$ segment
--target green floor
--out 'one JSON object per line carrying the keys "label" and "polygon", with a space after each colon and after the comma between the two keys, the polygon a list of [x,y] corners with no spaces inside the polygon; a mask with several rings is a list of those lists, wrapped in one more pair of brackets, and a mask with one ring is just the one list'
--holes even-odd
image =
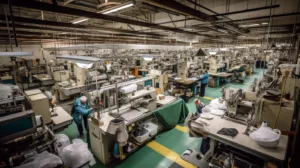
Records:
{"label": "green floor", "polygon": [[[139,150],[122,162],[113,163],[113,165],[105,166],[97,160],[97,164],[92,167],[96,168],[109,167],[126,168],[124,167],[131,168],[166,168],[170,166],[173,162],[157,152],[148,146],[144,146]],[[169,131],[165,132],[158,135],[155,141],[176,153],[180,155],[188,148],[193,148],[199,151],[201,143],[201,139],[197,138],[192,138],[186,133],[175,128]],[[238,84],[230,83],[217,88],[212,88],[206,87],[206,96],[212,98],[217,98],[221,96],[220,90],[223,86],[235,88],[239,88],[246,89],[250,86],[252,81],[257,77],[261,77],[263,72],[261,69],[257,69],[255,73],[250,76],[246,78],[244,84]],[[70,139],[78,138],[79,136],[77,129],[75,124],[73,123],[70,127],[66,129],[62,132],[70,137]],[[195,112],[196,110],[193,101],[193,97],[187,104],[190,112]],[[202,102],[208,104],[211,100],[200,98]]]}

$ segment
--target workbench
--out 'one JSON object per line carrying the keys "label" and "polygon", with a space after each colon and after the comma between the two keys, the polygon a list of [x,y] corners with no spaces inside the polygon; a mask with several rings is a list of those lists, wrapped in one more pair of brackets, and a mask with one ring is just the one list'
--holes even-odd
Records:
{"label": "workbench", "polygon": [[50,75],[44,74],[41,74],[37,75],[33,75],[34,78],[39,82],[41,86],[46,86],[53,85],[55,82]]}
{"label": "workbench", "polygon": [[[266,162],[271,162],[281,166],[284,161],[286,156],[287,147],[288,143],[288,136],[282,135],[281,134],[279,145],[277,148],[272,149],[259,146],[258,144],[247,135],[243,134],[245,131],[247,126],[231,121],[222,118],[214,115],[212,120],[205,120],[210,124],[207,127],[208,131],[209,129],[208,137],[211,138],[211,144],[214,144],[213,146],[211,145],[211,147],[213,147],[218,143],[226,144],[227,145],[258,157]],[[233,128],[237,129],[239,133],[233,138],[225,135],[217,134],[218,131],[222,129],[223,128]],[[214,149],[210,149],[213,151],[214,153]]]}
{"label": "workbench", "polygon": [[[127,127],[128,132],[135,127],[138,123],[142,123],[146,121],[150,121],[152,119],[156,120],[156,118],[161,125],[166,129],[174,128],[179,122],[183,122],[188,113],[188,109],[182,99],[177,99],[171,103],[166,104],[166,105],[156,109],[154,112],[147,111],[147,109],[140,107],[134,109],[130,108],[131,104],[123,105],[119,110],[119,114],[124,113],[120,117],[124,118],[124,114],[126,114],[126,112],[140,113],[140,115],[133,118],[130,117],[130,120],[124,120]],[[115,157],[112,155],[117,136],[116,135],[112,135],[108,133],[108,127],[111,120],[116,119],[108,113],[109,109],[103,109],[101,116],[101,120],[103,124],[99,126],[92,119],[88,119],[90,141],[91,145],[91,149],[95,157],[96,157],[105,165],[111,162]],[[133,152],[141,146],[150,141],[152,139],[148,139],[130,152],[131,153]],[[111,109],[110,112],[116,112],[116,109]],[[158,128],[158,132],[163,129]]]}
{"label": "workbench", "polygon": [[[55,108],[54,106],[54,112],[58,115],[51,117],[51,118],[53,122],[52,125],[52,129],[54,132],[58,132],[61,131],[66,128],[70,125],[72,124],[73,120],[72,116],[66,111],[61,107],[60,106],[56,106]],[[52,108],[50,108],[50,111],[52,111]]]}
{"label": "workbench", "polygon": [[209,73],[209,76],[214,78],[216,84],[215,87],[219,87],[220,85],[220,80],[223,78],[225,78],[225,81],[230,83],[231,79],[231,78],[233,74],[229,73]]}
{"label": "workbench", "polygon": [[[88,120],[89,133],[90,139],[91,149],[95,157],[96,157],[105,165],[111,162],[115,157],[113,156],[114,146],[116,142],[117,136],[118,135],[113,135],[108,133],[108,127],[110,123],[111,120],[115,119],[115,117],[113,117],[107,112],[102,114],[101,115],[101,120],[104,124],[99,126],[98,125],[94,123],[92,119]],[[138,122],[144,122],[144,120],[148,120],[148,116],[149,118],[154,113],[152,112],[146,112],[142,114],[129,121],[124,120],[127,127],[127,131],[129,132],[129,128],[133,128],[137,123]],[[134,112],[140,112],[138,111],[145,108],[138,108],[136,109],[131,109],[133,113]],[[118,109],[121,111],[126,108],[126,107]]]}
{"label": "workbench", "polygon": [[[197,90],[198,82],[202,79],[198,78],[190,78],[192,79],[181,80],[183,79],[175,80],[171,81],[176,84],[179,89],[182,85],[184,88],[184,95],[183,93],[182,97],[186,103],[189,101],[189,97],[190,98],[197,94]],[[188,88],[192,88],[191,89],[193,93],[191,96],[188,96],[187,94],[187,90]]]}

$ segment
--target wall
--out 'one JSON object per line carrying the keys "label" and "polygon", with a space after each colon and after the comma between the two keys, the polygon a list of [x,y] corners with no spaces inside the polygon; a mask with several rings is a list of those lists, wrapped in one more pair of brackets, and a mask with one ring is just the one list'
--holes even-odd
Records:
{"label": "wall", "polygon": [[[41,46],[39,45],[26,45],[18,47],[13,47],[13,51],[20,51],[29,52],[33,52],[33,56],[30,56],[24,57],[22,58],[31,59],[35,59],[39,58],[41,61],[41,63],[44,63],[42,55],[43,55],[42,53]],[[10,59],[11,58],[5,57],[0,57],[0,66],[5,65],[11,64]],[[44,56],[47,61],[54,58],[54,56],[50,55],[48,51],[44,51]],[[6,51],[6,47],[2,45],[0,47],[0,52],[4,52]],[[6,46],[8,47],[8,51],[10,51],[10,46]]]}

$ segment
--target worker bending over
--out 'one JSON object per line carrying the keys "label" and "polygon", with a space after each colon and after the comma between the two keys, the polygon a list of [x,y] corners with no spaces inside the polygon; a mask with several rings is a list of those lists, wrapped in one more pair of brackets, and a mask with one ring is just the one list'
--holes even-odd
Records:
{"label": "worker bending over", "polygon": [[209,75],[207,70],[205,70],[205,74],[204,75],[200,77],[201,81],[200,92],[200,97],[204,97],[205,93],[205,87],[207,86],[209,78]]}
{"label": "worker bending over", "polygon": [[90,108],[88,103],[87,101],[87,97],[85,96],[81,96],[81,97],[76,99],[73,105],[72,111],[71,114],[75,123],[76,123],[80,136],[82,137],[84,136],[83,131],[82,121],[83,119],[84,126],[87,132],[88,132],[88,117],[92,110],[92,108]]}
{"label": "worker bending over", "polygon": [[[204,155],[209,151],[210,147],[210,138],[206,136],[208,136],[205,132],[201,133],[203,134],[202,143],[201,142],[200,152]],[[197,111],[198,114],[201,114],[202,112],[203,107],[206,105],[202,103],[201,102],[199,99],[195,99],[194,101]]]}

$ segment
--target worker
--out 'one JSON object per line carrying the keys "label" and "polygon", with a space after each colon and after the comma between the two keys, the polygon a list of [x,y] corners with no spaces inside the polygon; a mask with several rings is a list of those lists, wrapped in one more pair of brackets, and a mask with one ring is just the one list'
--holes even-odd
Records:
{"label": "worker", "polygon": [[201,81],[200,92],[200,97],[203,97],[205,94],[205,87],[206,87],[208,83],[209,75],[207,70],[205,70],[205,74],[204,75],[200,77]]}
{"label": "worker", "polygon": [[82,96],[78,98],[77,98],[73,105],[72,111],[71,114],[75,123],[76,123],[79,133],[81,137],[84,137],[83,130],[82,121],[83,119],[84,125],[84,126],[87,132],[88,132],[88,122],[87,124],[88,117],[92,110],[92,108],[90,108],[88,102],[87,103],[87,98],[86,96]]}
{"label": "worker", "polygon": [[202,104],[201,101],[199,99],[195,99],[194,101],[197,111],[195,111],[199,114],[203,113],[202,112],[202,109],[204,106],[203,102]]}
{"label": "worker", "polygon": [[[208,134],[204,132],[201,134],[203,135],[202,142],[200,148],[200,152],[204,155],[209,151],[210,147],[210,138],[206,136],[208,135]],[[194,102],[196,106],[197,112],[199,114],[203,113],[202,112],[202,110],[205,105],[202,103],[201,102],[199,99],[195,99]]]}

